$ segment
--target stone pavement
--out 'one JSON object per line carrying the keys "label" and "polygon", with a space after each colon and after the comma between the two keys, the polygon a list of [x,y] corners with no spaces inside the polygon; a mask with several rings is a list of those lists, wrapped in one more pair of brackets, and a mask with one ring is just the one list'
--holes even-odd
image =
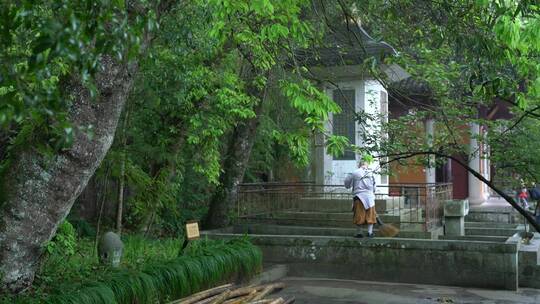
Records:
{"label": "stone pavement", "polygon": [[429,285],[361,281],[326,279],[290,277],[286,277],[279,281],[285,282],[287,287],[276,295],[286,298],[293,296],[296,298],[296,304],[354,304],[402,304],[453,303],[495,304],[512,303],[527,304],[540,303],[540,290],[523,288],[517,292],[498,290],[492,290]]}

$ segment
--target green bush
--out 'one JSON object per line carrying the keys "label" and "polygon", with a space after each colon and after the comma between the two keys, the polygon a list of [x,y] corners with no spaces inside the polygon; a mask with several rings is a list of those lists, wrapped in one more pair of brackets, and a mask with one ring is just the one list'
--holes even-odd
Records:
{"label": "green bush", "polygon": [[56,234],[52,240],[46,244],[45,249],[49,254],[53,254],[58,251],[62,251],[65,255],[72,255],[75,253],[76,241],[76,235],[75,230],[71,223],[66,220],[59,225]]}
{"label": "green bush", "polygon": [[76,231],[78,236],[81,237],[95,237],[96,231],[96,229],[87,221],[83,219],[77,218],[70,218],[69,221],[72,224]]}

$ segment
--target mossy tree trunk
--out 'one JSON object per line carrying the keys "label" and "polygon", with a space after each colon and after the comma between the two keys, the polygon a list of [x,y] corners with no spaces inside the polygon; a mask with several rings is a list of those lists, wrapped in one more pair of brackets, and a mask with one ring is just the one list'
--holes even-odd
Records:
{"label": "mossy tree trunk", "polygon": [[44,155],[31,146],[21,147],[14,156],[2,179],[3,205],[0,211],[0,255],[1,289],[16,292],[23,290],[31,285],[42,254],[43,247],[54,235],[59,224],[65,219],[77,197],[81,192],[105,156],[113,141],[120,114],[123,108],[133,81],[133,76],[137,68],[136,64],[121,64],[109,56],[103,56],[101,61],[102,71],[96,75],[96,84],[99,94],[98,100],[92,100],[88,91],[76,78],[65,87],[65,92],[74,99],[69,110],[69,118],[73,125],[73,130],[90,125],[94,126],[94,133],[91,138],[82,132],[77,132],[73,144],[69,149],[58,152],[54,155]]}
{"label": "mossy tree trunk", "polygon": [[260,118],[259,117],[261,105],[257,105],[256,110],[256,116],[244,122],[236,127],[233,133],[233,136],[229,144],[228,151],[223,167],[223,173],[220,178],[220,185],[213,196],[211,201],[206,223],[209,228],[219,228],[227,226],[230,222],[229,214],[238,196],[238,186],[242,181],[250,156]]}
{"label": "mossy tree trunk", "polygon": [[[86,186],[89,180],[101,163],[112,144],[119,119],[138,71],[138,63],[136,59],[121,62],[108,55],[102,55],[99,64],[101,68],[95,76],[97,99],[91,98],[89,90],[83,85],[78,77],[73,77],[63,89],[64,94],[73,100],[67,114],[74,130],[89,126],[94,127],[92,136],[82,132],[76,132],[71,148],[49,155],[45,155],[30,145],[18,148],[0,182],[0,191],[2,202],[0,209],[0,291],[19,292],[31,286],[43,252],[44,245],[52,239],[59,225],[68,214],[75,200]],[[184,1],[162,0],[154,3],[157,22],[175,5],[180,5]],[[129,2],[127,8],[130,15],[147,15],[146,9],[134,2]],[[144,31],[141,36],[140,52],[145,52],[153,38],[152,33]]]}
{"label": "mossy tree trunk", "polygon": [[248,83],[246,90],[247,94],[259,102],[253,108],[255,116],[240,123],[235,128],[227,148],[227,153],[224,160],[223,168],[223,172],[220,178],[220,185],[216,190],[211,200],[209,211],[207,215],[205,225],[210,228],[219,228],[224,227],[230,224],[230,212],[236,201],[238,196],[238,187],[242,181],[249,161],[251,152],[259,124],[268,87],[260,88],[253,83],[253,79],[256,74],[252,69],[246,73],[252,77],[243,77]]}

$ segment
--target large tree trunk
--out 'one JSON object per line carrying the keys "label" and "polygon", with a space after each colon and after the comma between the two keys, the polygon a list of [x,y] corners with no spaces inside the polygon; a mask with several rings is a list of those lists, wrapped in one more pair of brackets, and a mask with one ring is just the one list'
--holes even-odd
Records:
{"label": "large tree trunk", "polygon": [[205,223],[209,228],[218,228],[227,226],[230,222],[229,216],[229,212],[233,206],[238,196],[238,187],[242,180],[249,161],[251,152],[255,139],[260,120],[260,115],[262,111],[266,93],[266,88],[262,89],[258,88],[253,84],[247,85],[247,93],[259,100],[254,109],[255,116],[241,123],[235,127],[227,152],[223,167],[223,173],[220,177],[220,184],[212,198],[208,214]]}
{"label": "large tree trunk", "polygon": [[25,147],[16,153],[3,179],[2,187],[4,200],[0,216],[0,258],[1,288],[13,292],[24,290],[32,283],[42,252],[43,245],[53,237],[58,226],[67,215],[77,197],[82,191],[111,146],[119,118],[129,92],[137,66],[136,64],[120,64],[109,56],[104,56],[101,61],[102,71],[96,75],[96,83],[100,98],[96,101],[92,100],[87,89],[83,87],[79,81],[74,81],[64,91],[73,96],[73,102],[69,112],[69,118],[75,129],[90,125],[94,126],[94,136],[89,138],[85,133],[77,132],[73,146],[52,156],[44,155],[32,147]]}
{"label": "large tree trunk", "polygon": [[220,184],[212,198],[208,214],[206,223],[209,228],[218,228],[227,226],[230,222],[229,213],[238,195],[238,186],[242,181],[250,156],[259,122],[259,113],[262,105],[257,105],[256,112],[256,116],[243,123],[235,128],[228,150],[228,154],[224,163],[223,169],[223,173],[220,178]]}

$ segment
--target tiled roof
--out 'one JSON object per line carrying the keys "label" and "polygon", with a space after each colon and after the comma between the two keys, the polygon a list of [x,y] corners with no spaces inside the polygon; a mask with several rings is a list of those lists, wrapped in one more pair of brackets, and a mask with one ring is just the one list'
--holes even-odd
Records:
{"label": "tiled roof", "polygon": [[320,48],[312,49],[305,49],[297,52],[297,58],[302,64],[310,66],[330,66],[353,65],[360,64],[367,58],[374,57],[380,60],[386,56],[398,53],[390,45],[382,41],[377,41],[370,37],[358,24],[343,24],[330,31],[325,37],[325,46]]}
{"label": "tiled roof", "polygon": [[397,94],[399,93],[409,95],[416,95],[421,96],[430,97],[432,93],[428,83],[425,81],[417,79],[413,77],[409,77],[397,82],[391,83],[389,89]]}

